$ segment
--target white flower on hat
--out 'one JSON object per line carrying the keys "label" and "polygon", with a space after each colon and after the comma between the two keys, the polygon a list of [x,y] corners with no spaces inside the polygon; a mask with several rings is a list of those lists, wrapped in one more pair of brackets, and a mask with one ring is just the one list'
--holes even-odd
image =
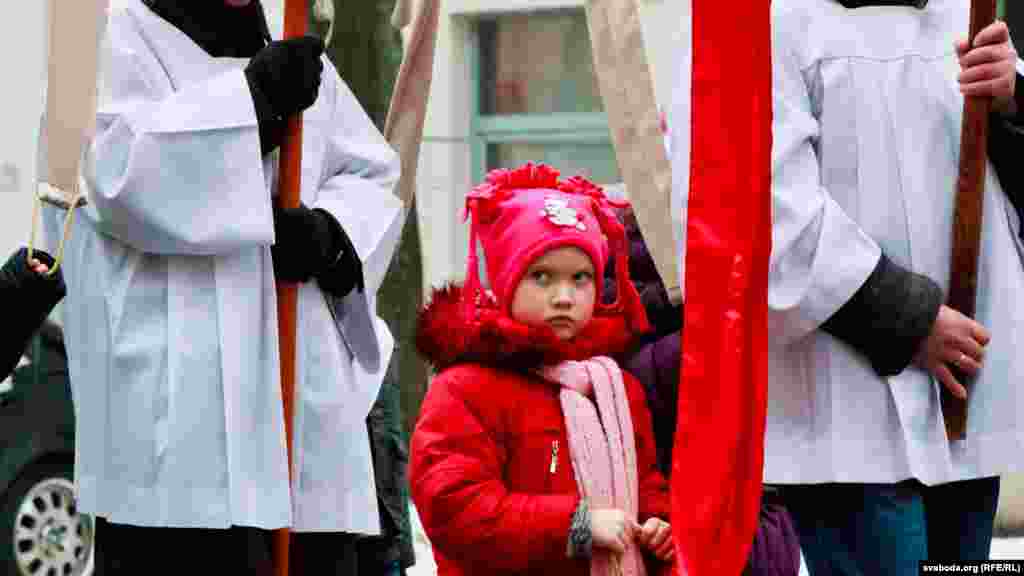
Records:
{"label": "white flower on hat", "polygon": [[581,216],[574,208],[570,207],[568,199],[563,196],[550,195],[545,198],[545,204],[544,208],[541,212],[541,216],[546,218],[555,225],[569,227],[574,227],[581,231],[586,231],[586,226],[581,220]]}

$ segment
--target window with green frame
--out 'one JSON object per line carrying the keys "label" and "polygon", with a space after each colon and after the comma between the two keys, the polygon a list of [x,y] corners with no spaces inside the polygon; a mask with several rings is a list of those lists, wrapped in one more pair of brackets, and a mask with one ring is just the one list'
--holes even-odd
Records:
{"label": "window with green frame", "polygon": [[480,181],[487,170],[514,167],[529,161],[546,163],[558,169],[566,176],[581,174],[603,184],[621,181],[594,69],[585,15],[582,9],[511,13],[477,19],[471,58],[473,80],[472,84],[471,137],[474,181]]}
{"label": "window with green frame", "polygon": [[[566,175],[583,174],[602,184],[617,183],[621,180],[593,67],[591,49],[584,10],[579,8],[550,11],[532,11],[483,16],[476,20],[470,59],[472,73],[471,136],[473,179],[478,183],[489,169],[514,167],[529,161],[549,163]],[[999,17],[1007,20],[1016,37],[1024,27],[1024,8],[1008,6],[1006,0],[997,0]]]}

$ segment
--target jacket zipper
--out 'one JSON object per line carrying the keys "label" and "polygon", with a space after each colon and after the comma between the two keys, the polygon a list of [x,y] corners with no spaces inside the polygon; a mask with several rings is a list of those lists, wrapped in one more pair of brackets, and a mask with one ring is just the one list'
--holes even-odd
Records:
{"label": "jacket zipper", "polygon": [[559,443],[558,439],[552,442],[551,455],[551,460],[549,468],[549,473],[553,475],[557,472],[558,461]]}

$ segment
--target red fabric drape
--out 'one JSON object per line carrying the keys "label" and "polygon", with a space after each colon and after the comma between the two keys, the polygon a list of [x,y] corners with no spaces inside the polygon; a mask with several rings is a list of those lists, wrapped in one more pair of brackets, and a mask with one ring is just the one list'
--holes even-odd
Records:
{"label": "red fabric drape", "polygon": [[734,576],[742,573],[757,525],[761,490],[767,383],[767,283],[771,236],[770,158],[771,148],[771,106],[770,1],[740,0],[723,11],[721,0],[692,0],[693,36],[690,185],[688,201],[685,290],[686,304],[677,428],[672,475],[673,532],[682,569],[690,576]]}

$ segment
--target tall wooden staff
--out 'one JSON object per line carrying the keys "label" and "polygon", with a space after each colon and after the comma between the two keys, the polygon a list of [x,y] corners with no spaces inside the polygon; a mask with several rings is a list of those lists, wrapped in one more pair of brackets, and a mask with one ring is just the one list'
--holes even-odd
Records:
{"label": "tall wooden staff", "polygon": [[[978,261],[980,246],[985,175],[987,154],[988,119],[991,107],[991,97],[967,96],[964,103],[959,166],[954,217],[950,283],[947,305],[972,318],[975,313]],[[966,434],[967,402],[956,397],[943,387],[941,391],[941,404],[949,439],[962,439]],[[971,0],[969,42],[971,46],[979,32],[994,21],[996,16],[996,0]],[[967,376],[954,369],[958,381],[967,385]]]}
{"label": "tall wooden staff", "polygon": [[[278,281],[277,288],[279,347],[282,394],[290,484],[293,476],[293,423],[296,364],[296,316],[298,284]],[[280,148],[279,165],[279,188],[278,203],[283,208],[297,208],[300,204],[302,129],[302,115],[300,113],[288,118],[285,134]],[[307,0],[285,0],[284,33],[285,38],[300,37],[305,34],[308,20]],[[281,528],[274,535],[273,554],[274,576],[287,576],[289,572],[289,552],[290,532],[288,528]]]}

